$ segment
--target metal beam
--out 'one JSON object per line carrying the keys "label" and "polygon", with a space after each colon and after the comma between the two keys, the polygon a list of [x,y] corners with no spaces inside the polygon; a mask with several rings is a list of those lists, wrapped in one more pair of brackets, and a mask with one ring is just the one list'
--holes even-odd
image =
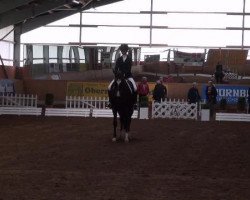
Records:
{"label": "metal beam", "polygon": [[25,5],[33,1],[34,0],[4,0],[0,1],[1,6],[0,7],[0,14],[10,10],[15,9],[15,8],[20,6]]}
{"label": "metal beam", "polygon": [[27,22],[22,24],[22,34],[27,32],[45,25],[51,23],[55,21],[71,15],[76,13],[80,11],[75,10],[73,11],[62,11],[54,13],[50,15],[39,16],[39,17],[32,19],[28,20]]}
{"label": "metal beam", "polygon": [[[31,19],[30,19],[26,22],[22,24],[22,33],[25,33],[39,27],[46,25],[55,21],[66,17],[74,14],[78,12],[81,12],[89,8],[94,5],[91,3],[95,1],[88,1],[90,2],[81,9],[77,10],[76,9],[62,10],[52,13],[54,14],[41,16]],[[109,4],[115,2],[120,1],[122,0],[109,0],[104,2],[107,4]],[[105,3],[100,4],[96,3],[95,6],[96,7],[101,5]]]}
{"label": "metal beam", "polygon": [[21,10],[12,10],[1,14],[0,17],[0,28],[2,28],[11,25],[20,23],[24,21],[42,14],[54,9],[58,8],[62,6],[68,2],[68,0],[56,0],[58,1],[48,0],[50,1],[45,1],[41,4],[30,6],[28,8]]}
{"label": "metal beam", "polygon": [[89,9],[105,5],[121,1],[124,1],[122,0],[94,0],[91,2],[86,6],[85,7],[86,10]]}

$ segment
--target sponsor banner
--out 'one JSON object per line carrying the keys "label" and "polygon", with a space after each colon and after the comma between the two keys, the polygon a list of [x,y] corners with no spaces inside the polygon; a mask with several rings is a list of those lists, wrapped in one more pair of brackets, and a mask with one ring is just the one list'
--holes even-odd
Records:
{"label": "sponsor banner", "polygon": [[68,82],[67,87],[67,96],[78,96],[95,97],[108,97],[108,84],[110,83],[103,83],[85,82]]}
{"label": "sponsor banner", "polygon": [[6,79],[1,79],[0,82],[0,95],[14,94],[15,92],[14,82],[12,80]]}
{"label": "sponsor banner", "polygon": [[[95,97],[108,97],[108,87],[109,83],[108,82],[104,83],[85,82],[84,82],[68,82],[67,85],[67,91],[66,95],[69,96],[78,96]],[[152,97],[154,86],[155,88],[155,83],[148,83],[150,92],[149,97],[149,101],[152,101]]]}
{"label": "sponsor banner", "polygon": [[190,66],[203,66],[205,58],[205,53],[189,53],[177,51],[174,51],[174,62],[179,65]]}
{"label": "sponsor banner", "polygon": [[[219,101],[223,98],[226,99],[228,104],[237,104],[238,98],[241,97],[248,97],[248,86],[241,86],[223,85],[215,85],[218,94],[217,97],[217,102],[221,102]],[[206,99],[206,92],[205,94],[207,84],[203,84],[205,85],[202,85],[202,99]]]}
{"label": "sponsor banner", "polygon": [[159,62],[160,59],[160,55],[145,55],[144,58],[144,60],[146,63],[150,63]]}

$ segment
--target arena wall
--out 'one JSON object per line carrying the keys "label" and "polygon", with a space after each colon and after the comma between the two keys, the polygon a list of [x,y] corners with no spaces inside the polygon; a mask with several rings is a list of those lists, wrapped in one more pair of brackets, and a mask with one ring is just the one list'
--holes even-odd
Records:
{"label": "arena wall", "polygon": [[[37,94],[38,98],[41,102],[45,100],[45,97],[47,93],[52,93],[54,96],[55,101],[59,103],[63,103],[67,94],[67,84],[70,83],[74,82],[79,83],[78,81],[74,81],[54,80],[33,80],[29,79],[31,80],[17,81],[15,82],[15,86],[17,89],[17,93],[33,94]],[[187,93],[192,84],[186,83],[185,84],[181,83],[168,83],[166,85],[168,92],[168,98],[185,99],[186,99]],[[198,85],[198,88],[201,92],[201,85]],[[154,84],[155,83],[151,83],[151,88],[153,88]],[[108,82],[105,83],[108,85]]]}
{"label": "arena wall", "polygon": [[[14,79],[16,74],[16,71],[15,67],[11,66],[5,66],[5,69],[9,79]],[[3,66],[0,66],[0,79],[5,79],[6,78],[4,74],[4,70]]]}

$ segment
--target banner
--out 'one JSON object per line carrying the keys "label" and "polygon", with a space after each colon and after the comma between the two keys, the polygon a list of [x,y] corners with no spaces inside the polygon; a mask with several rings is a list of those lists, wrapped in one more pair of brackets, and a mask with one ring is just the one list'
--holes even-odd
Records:
{"label": "banner", "polygon": [[145,55],[144,57],[144,61],[147,63],[152,63],[161,61],[160,60],[160,55]]}
{"label": "banner", "polygon": [[174,61],[177,65],[192,66],[202,66],[204,65],[205,57],[205,53],[189,53],[177,51],[174,51]]}
{"label": "banner", "polygon": [[14,94],[15,92],[14,82],[12,80],[6,79],[1,79],[0,82],[0,95]]}
{"label": "banner", "polygon": [[[216,85],[217,95],[217,102],[219,103],[222,98],[226,99],[228,104],[235,105],[233,104],[237,104],[238,98],[241,97],[248,97],[248,86],[241,86],[223,85]],[[206,88],[206,84],[202,85],[202,99],[206,99],[206,92],[205,94]]]}
{"label": "banner", "polygon": [[[69,96],[77,96],[96,97],[108,97],[108,85],[111,84],[107,82],[105,83],[84,82],[68,82],[67,85],[67,90],[66,95]],[[150,91],[149,98],[150,101],[152,101],[152,97],[154,86],[155,88],[155,83],[148,83]]]}
{"label": "banner", "polygon": [[78,96],[95,97],[108,97],[108,84],[110,83],[104,83],[86,82],[68,82],[67,85],[67,96]]}

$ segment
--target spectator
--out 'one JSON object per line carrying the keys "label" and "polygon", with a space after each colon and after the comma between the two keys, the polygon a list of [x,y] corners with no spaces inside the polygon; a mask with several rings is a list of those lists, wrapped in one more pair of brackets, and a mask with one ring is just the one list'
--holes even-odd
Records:
{"label": "spectator", "polygon": [[213,81],[209,81],[207,86],[206,89],[206,97],[207,105],[209,106],[210,112],[210,116],[212,117],[214,113],[214,106],[217,102],[216,98],[217,96],[217,91],[213,83],[211,82]]}
{"label": "spectator", "polygon": [[167,96],[167,90],[166,88],[161,81],[162,80],[158,80],[156,83],[153,93],[153,99],[158,102],[164,101]]}
{"label": "spectator", "polygon": [[191,103],[195,103],[199,102],[201,98],[200,97],[199,92],[197,88],[197,84],[198,83],[194,82],[188,92],[188,102]]}
{"label": "spectator", "polygon": [[216,66],[215,77],[217,85],[218,83],[222,83],[223,77],[224,77],[223,68],[222,64],[219,62],[218,62]]}
{"label": "spectator", "polygon": [[140,104],[144,99],[144,102],[146,97],[146,101],[149,93],[149,87],[147,81],[147,77],[142,77],[141,81],[138,85],[137,87],[137,91],[139,96],[139,106]]}

